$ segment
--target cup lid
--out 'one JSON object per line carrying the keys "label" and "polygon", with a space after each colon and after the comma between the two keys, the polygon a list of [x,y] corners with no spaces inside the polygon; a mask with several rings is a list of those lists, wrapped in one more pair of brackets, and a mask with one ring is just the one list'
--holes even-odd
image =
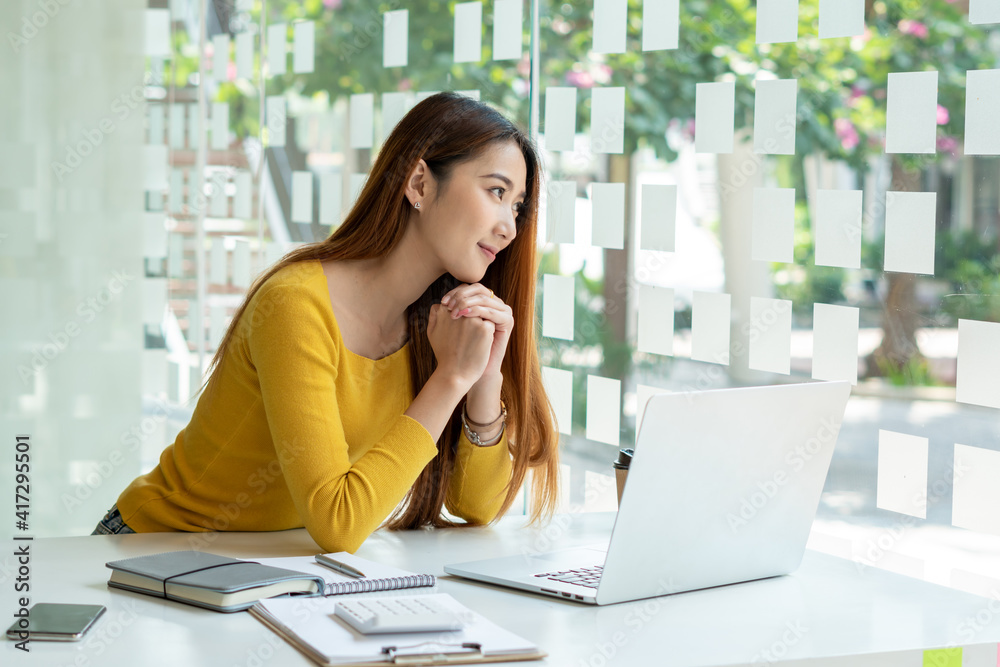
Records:
{"label": "cup lid", "polygon": [[634,455],[634,448],[625,448],[619,450],[618,458],[614,463],[615,467],[628,468]]}

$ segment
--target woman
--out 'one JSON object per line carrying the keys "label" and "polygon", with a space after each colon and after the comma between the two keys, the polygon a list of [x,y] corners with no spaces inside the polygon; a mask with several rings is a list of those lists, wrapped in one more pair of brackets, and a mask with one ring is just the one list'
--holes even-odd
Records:
{"label": "woman", "polygon": [[156,468],[130,483],[93,534],[179,530],[265,531],[305,527],[324,551],[354,551],[383,521],[391,529],[459,525],[443,516],[442,507],[468,524],[485,524],[501,516],[512,503],[531,468],[533,522],[552,513],[556,498],[558,436],[542,384],[534,336],[535,253],[540,167],[530,140],[500,113],[470,98],[446,91],[422,100],[399,122],[386,141],[350,214],[327,240],[296,249],[255,280],[212,360],[209,379],[189,424],[164,451]]}

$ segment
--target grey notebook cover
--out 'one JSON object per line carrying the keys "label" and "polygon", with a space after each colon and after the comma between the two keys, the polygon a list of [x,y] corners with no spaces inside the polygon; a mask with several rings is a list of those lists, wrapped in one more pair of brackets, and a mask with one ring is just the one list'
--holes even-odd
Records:
{"label": "grey notebook cover", "polygon": [[209,590],[224,594],[265,586],[284,581],[300,579],[315,581],[318,591],[325,591],[326,585],[324,578],[295,571],[198,551],[175,551],[106,562],[106,567],[150,578],[164,584],[164,589],[156,591],[109,581],[109,586],[179,601],[197,606],[224,612],[238,611],[249,608],[256,600],[235,606],[222,607],[167,594],[165,586],[170,583]]}

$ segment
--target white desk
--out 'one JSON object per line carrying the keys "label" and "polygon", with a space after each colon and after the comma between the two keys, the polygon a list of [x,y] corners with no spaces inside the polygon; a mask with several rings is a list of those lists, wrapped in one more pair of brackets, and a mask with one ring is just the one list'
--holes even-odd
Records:
{"label": "white desk", "polygon": [[[522,517],[506,517],[498,527],[373,534],[357,554],[411,570],[439,575],[438,591],[447,593],[505,627],[536,642],[550,656],[543,664],[583,666],[661,664],[689,666],[767,664],[769,659],[792,660],[1000,641],[1000,612],[999,602],[871,568],[859,572],[854,563],[808,550],[800,570],[785,577],[605,607],[587,606],[443,576],[442,564],[549,548],[555,539],[564,547],[597,542],[609,535],[613,513],[565,515],[542,530],[525,530]],[[3,665],[85,665],[276,666],[313,664],[246,613],[224,614],[106,587],[109,560],[192,547],[192,538],[199,539],[199,549],[244,558],[318,554],[319,549],[303,529],[285,532],[201,534],[168,533],[40,539],[32,542],[32,602],[103,603],[109,610],[83,642],[68,644],[32,642],[30,655],[14,649],[13,642],[3,642]],[[14,605],[12,581],[3,582],[4,626],[9,625]],[[879,662],[858,661],[851,664],[894,664],[883,659]]]}

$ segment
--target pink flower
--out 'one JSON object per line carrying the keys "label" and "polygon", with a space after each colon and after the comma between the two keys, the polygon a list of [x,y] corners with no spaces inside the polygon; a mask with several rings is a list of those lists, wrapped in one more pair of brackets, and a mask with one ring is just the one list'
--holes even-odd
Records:
{"label": "pink flower", "polygon": [[605,64],[599,64],[592,71],[592,75],[595,83],[606,84],[610,82],[613,71],[611,67]]}
{"label": "pink flower", "polygon": [[927,38],[929,34],[929,31],[926,25],[918,21],[907,19],[901,19],[898,25],[900,32],[920,38]]}
{"label": "pink flower", "polygon": [[333,9],[339,9],[342,4],[342,0],[323,0],[323,4],[326,8]]}
{"label": "pink flower", "polygon": [[398,88],[400,92],[407,91],[412,88],[412,83],[409,78],[405,78],[400,81]]}
{"label": "pink flower", "polygon": [[941,152],[946,152],[952,154],[953,156],[957,153],[958,141],[955,137],[944,135],[942,135],[937,138],[937,150]]}
{"label": "pink flower", "polygon": [[853,149],[860,143],[860,137],[855,127],[851,121],[845,118],[837,118],[834,122],[835,133],[840,140],[843,148],[848,151]]}
{"label": "pink flower", "polygon": [[566,79],[569,84],[579,88],[590,88],[594,86],[594,80],[592,76],[589,72],[574,70],[569,71],[566,75]]}
{"label": "pink flower", "polygon": [[937,125],[943,125],[948,123],[950,118],[948,110],[944,107],[939,104],[937,107]]}

